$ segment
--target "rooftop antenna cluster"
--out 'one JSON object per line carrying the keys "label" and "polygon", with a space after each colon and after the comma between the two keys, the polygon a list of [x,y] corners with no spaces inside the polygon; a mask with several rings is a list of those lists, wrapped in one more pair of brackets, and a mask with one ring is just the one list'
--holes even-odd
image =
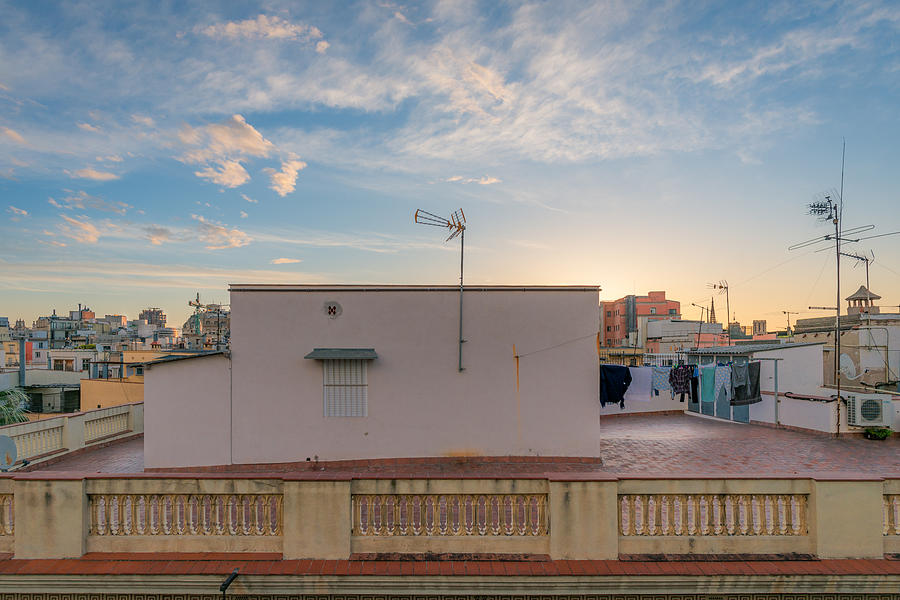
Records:
{"label": "rooftop antenna cluster", "polygon": [[449,241],[457,237],[460,237],[460,264],[459,287],[459,321],[458,344],[458,371],[462,372],[464,368],[462,362],[462,344],[466,341],[463,337],[463,301],[464,279],[464,241],[466,226],[466,218],[462,209],[455,210],[448,218],[442,217],[418,208],[414,216],[414,223],[448,229],[449,235],[444,242]]}
{"label": "rooftop antenna cluster", "polygon": [[729,290],[728,282],[725,280],[721,280],[717,283],[709,283],[707,287],[716,290],[717,290],[720,295],[724,293],[726,296],[726,330],[729,346],[732,342],[731,337],[731,320]]}

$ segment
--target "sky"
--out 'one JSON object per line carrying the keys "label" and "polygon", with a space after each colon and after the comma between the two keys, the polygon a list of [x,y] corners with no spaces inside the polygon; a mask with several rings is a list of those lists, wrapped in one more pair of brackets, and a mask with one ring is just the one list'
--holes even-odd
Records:
{"label": "sky", "polygon": [[[895,2],[498,2],[128,2],[0,2],[0,315],[27,320],[84,303],[99,313],[136,315],[145,306],[159,306],[180,326],[196,293],[206,302],[228,302],[228,283],[370,283],[455,284],[459,277],[459,241],[412,222],[416,208],[442,215],[464,209],[466,283],[600,285],[603,300],[660,289],[681,302],[684,318],[696,318],[713,295],[709,282],[728,281],[733,317],[784,326],[784,309],[817,316],[808,306],[834,306],[835,258],[822,244],[791,251],[788,246],[829,233],[829,225],[807,215],[807,203],[840,191],[842,142],[846,140],[843,226],[876,225],[866,236],[900,231],[900,6]],[[869,277],[882,305],[900,304],[900,235],[845,244],[847,252],[875,254]],[[865,283],[865,268],[842,260],[842,298]]]}

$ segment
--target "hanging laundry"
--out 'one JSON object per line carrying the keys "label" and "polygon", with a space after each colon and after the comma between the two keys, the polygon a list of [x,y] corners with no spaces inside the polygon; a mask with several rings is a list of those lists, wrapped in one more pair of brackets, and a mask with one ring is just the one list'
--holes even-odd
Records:
{"label": "hanging laundry", "polygon": [[600,387],[600,403],[602,408],[608,403],[614,404],[618,403],[620,408],[624,409],[624,396],[632,380],[632,377],[628,367],[617,365],[612,365],[602,364],[599,369]]}
{"label": "hanging laundry", "polygon": [[702,408],[701,412],[704,414],[712,414],[712,409],[708,407],[714,406],[715,396],[715,375],[716,367],[711,365],[701,368],[701,395],[702,403],[701,407],[707,406],[707,408]]}
{"label": "hanging laundry", "polygon": [[[700,399],[699,390],[700,380],[699,376],[695,375],[691,377],[691,403],[699,403]],[[699,369],[695,368],[695,372],[699,373]]]}
{"label": "hanging laundry", "polygon": [[669,377],[669,382],[674,394],[680,394],[680,401],[684,402],[685,395],[690,393],[690,379],[693,373],[693,367],[688,365],[679,365],[671,370]]}
{"label": "hanging laundry", "polygon": [[653,366],[652,387],[654,394],[658,396],[660,391],[671,391],[671,387],[669,383],[669,377],[671,368],[667,367]]}
{"label": "hanging laundry", "polygon": [[732,391],[734,391],[737,387],[747,385],[748,383],[748,366],[746,363],[738,364],[736,363],[732,365]]}
{"label": "hanging laundry", "polygon": [[652,394],[652,367],[629,367],[632,379],[632,381],[628,389],[627,396],[629,400],[649,402]]}
{"label": "hanging laundry", "polygon": [[715,367],[715,389],[714,396],[717,401],[723,393],[728,397],[731,397],[732,367],[719,365]]}
{"label": "hanging laundry", "polygon": [[760,362],[752,362],[748,365],[741,365],[746,372],[740,376],[747,382],[742,385],[735,385],[734,392],[731,401],[731,405],[746,405],[761,402],[760,385],[759,381],[760,375]]}

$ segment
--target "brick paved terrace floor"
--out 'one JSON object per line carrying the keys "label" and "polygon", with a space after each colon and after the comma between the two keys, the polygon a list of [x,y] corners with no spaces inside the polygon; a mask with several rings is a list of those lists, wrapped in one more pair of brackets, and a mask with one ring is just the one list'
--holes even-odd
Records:
{"label": "brick paved terrace floor", "polygon": [[[853,473],[900,477],[900,440],[897,436],[880,442],[855,437],[835,438],[826,434],[811,433],[734,423],[688,415],[647,415],[601,420],[597,427],[600,460],[522,458],[450,458],[323,462],[314,467],[311,463],[256,465],[235,465],[222,470],[241,472],[283,472],[319,469],[399,476],[448,475],[458,474],[510,476],[515,473],[576,472],[603,472],[614,474],[742,476],[800,475],[824,472]],[[143,439],[139,438],[65,458],[47,466],[37,465],[31,470],[95,473],[135,473],[143,471]]]}

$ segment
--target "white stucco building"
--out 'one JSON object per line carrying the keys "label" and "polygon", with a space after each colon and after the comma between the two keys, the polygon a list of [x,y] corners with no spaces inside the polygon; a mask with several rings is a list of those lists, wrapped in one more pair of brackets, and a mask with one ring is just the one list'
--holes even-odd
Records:
{"label": "white stucco building", "polygon": [[599,287],[557,287],[467,286],[464,295],[462,361],[465,370],[458,371],[459,290],[449,286],[231,285],[231,352],[188,359],[170,359],[151,364],[145,371],[145,464],[147,468],[324,460],[463,455],[503,456],[513,455],[597,456],[599,407],[596,341]]}

